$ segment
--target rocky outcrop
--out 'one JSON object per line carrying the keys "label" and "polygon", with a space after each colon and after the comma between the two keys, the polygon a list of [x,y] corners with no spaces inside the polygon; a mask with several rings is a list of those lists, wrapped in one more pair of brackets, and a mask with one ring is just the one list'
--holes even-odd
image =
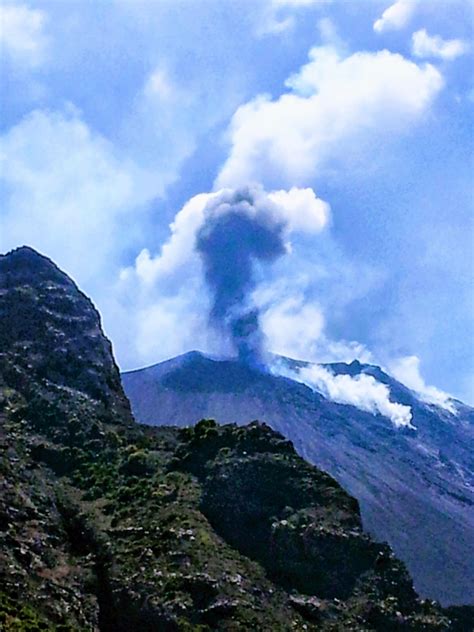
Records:
{"label": "rocky outcrop", "polygon": [[[87,555],[77,558],[63,515],[63,500],[67,495],[58,476],[71,473],[77,466],[83,450],[87,449],[91,459],[114,446],[133,421],[112,354],[111,345],[102,332],[99,315],[90,301],[54,263],[29,248],[24,247],[0,257],[0,413],[1,473],[0,520],[1,540],[0,583],[6,592],[3,602],[4,611],[11,612],[16,599],[23,603],[21,619],[41,622],[41,613],[53,624],[67,623],[73,629],[95,629],[98,619],[97,595],[87,587],[91,576],[95,577],[95,561]],[[10,627],[2,620],[7,629],[16,629],[14,616]],[[33,603],[35,612],[28,613]]]}
{"label": "rocky outcrop", "polygon": [[51,261],[28,247],[22,247],[0,257],[0,369],[4,382],[37,406],[36,422],[41,424],[40,409],[49,416],[45,423],[49,430],[53,421],[61,424],[61,419],[54,419],[50,404],[67,415],[67,408],[74,416],[74,406],[79,405],[101,420],[129,424],[132,420],[128,401],[123,392],[118,370],[113,358],[111,345],[102,332],[99,315],[92,303],[77,287],[72,280]]}

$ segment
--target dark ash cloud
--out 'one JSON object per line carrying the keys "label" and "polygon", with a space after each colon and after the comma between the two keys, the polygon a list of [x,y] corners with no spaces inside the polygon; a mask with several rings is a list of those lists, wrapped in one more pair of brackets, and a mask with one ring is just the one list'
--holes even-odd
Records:
{"label": "dark ash cloud", "polygon": [[239,358],[246,363],[259,366],[262,362],[263,336],[260,327],[258,309],[251,305],[250,296],[255,286],[256,266],[273,262],[286,252],[284,235],[287,225],[276,207],[260,189],[245,188],[236,191],[224,190],[220,195],[209,202],[205,210],[205,220],[196,237],[196,248],[203,261],[206,281],[213,297],[210,319],[210,323],[230,339]]}

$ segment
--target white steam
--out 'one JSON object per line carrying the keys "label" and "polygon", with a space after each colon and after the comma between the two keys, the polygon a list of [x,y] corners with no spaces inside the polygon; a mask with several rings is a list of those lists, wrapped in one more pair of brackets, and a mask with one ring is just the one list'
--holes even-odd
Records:
{"label": "white steam", "polygon": [[288,225],[290,231],[296,231],[306,233],[318,233],[325,228],[329,221],[330,215],[330,205],[316,196],[312,188],[302,188],[292,187],[289,191],[281,190],[271,192],[268,196],[279,208],[281,213]]}
{"label": "white steam", "polygon": [[421,400],[429,404],[433,404],[446,410],[452,414],[456,414],[456,408],[454,403],[448,394],[437,388],[426,384],[420,372],[420,359],[414,355],[401,358],[391,363],[389,368],[392,375],[398,380],[406,386],[417,393]]}
{"label": "white steam", "polygon": [[415,428],[412,424],[412,413],[410,407],[390,400],[390,390],[386,385],[379,382],[372,376],[364,374],[353,376],[342,374],[337,375],[322,366],[315,364],[303,367],[296,371],[277,365],[272,368],[274,372],[279,373],[303,383],[332,401],[342,404],[352,405],[366,412],[382,415],[389,419],[396,428]]}

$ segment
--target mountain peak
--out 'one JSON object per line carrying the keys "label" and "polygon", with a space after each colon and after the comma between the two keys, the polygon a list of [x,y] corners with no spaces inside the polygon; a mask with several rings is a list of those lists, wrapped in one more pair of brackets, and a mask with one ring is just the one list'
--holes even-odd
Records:
{"label": "mountain peak", "polygon": [[76,285],[68,275],[61,271],[57,265],[50,259],[29,246],[25,245],[12,250],[4,255],[0,255],[0,285],[12,285],[22,282],[27,282],[31,285],[35,285],[48,279],[58,284],[72,286],[77,289]]}
{"label": "mountain peak", "polygon": [[77,287],[75,283],[49,259],[28,246],[22,246],[0,257],[0,316],[2,323],[0,330],[0,371],[9,386],[19,392],[21,396],[29,400],[35,399],[42,402],[43,408],[57,391],[68,392],[83,400],[85,408],[101,409],[104,416],[116,421],[131,420],[128,402],[122,390],[118,369],[114,361],[110,343],[103,334],[99,315],[92,303]]}
{"label": "mountain peak", "polygon": [[51,268],[59,270],[56,264],[48,257],[40,253],[32,247],[27,245],[23,245],[9,251],[4,254],[0,254],[0,261],[2,265],[11,264],[22,265],[26,265],[31,263],[35,263],[49,266]]}

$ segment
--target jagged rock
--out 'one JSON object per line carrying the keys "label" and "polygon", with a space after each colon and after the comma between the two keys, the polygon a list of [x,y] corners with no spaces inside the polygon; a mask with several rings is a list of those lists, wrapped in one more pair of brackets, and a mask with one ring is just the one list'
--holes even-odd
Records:
{"label": "jagged rock", "polygon": [[324,609],[324,603],[315,597],[307,597],[299,595],[290,595],[289,602],[292,606],[306,618],[313,621],[319,621],[322,617],[322,613]]}

